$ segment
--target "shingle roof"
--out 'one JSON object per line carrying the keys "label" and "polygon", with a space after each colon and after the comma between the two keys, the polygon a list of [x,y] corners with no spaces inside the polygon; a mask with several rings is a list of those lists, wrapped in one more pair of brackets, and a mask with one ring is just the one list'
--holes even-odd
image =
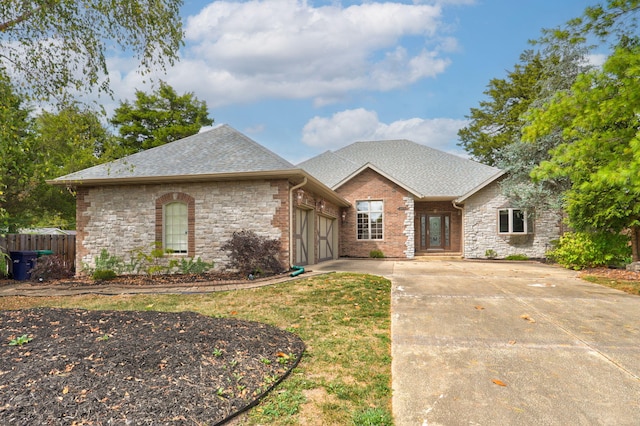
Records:
{"label": "shingle roof", "polygon": [[438,197],[447,198],[455,198],[465,194],[502,172],[498,169],[431,148],[408,140],[388,140],[384,141],[357,142],[333,152],[329,151],[297,165],[331,188],[336,189],[367,165],[382,173],[420,198]]}
{"label": "shingle roof", "polygon": [[222,126],[170,143],[125,157],[111,162],[96,166],[54,179],[51,183],[60,182],[76,182],[85,180],[127,178],[137,178],[204,175],[232,173],[274,171],[294,169],[294,165],[227,125]]}

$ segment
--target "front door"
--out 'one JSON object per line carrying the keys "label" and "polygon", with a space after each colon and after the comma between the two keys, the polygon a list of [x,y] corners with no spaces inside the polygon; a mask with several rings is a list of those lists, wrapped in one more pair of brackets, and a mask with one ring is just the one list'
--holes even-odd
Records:
{"label": "front door", "polygon": [[450,245],[450,217],[449,213],[443,214],[420,213],[417,227],[418,241],[418,250],[432,250],[436,251],[449,249]]}

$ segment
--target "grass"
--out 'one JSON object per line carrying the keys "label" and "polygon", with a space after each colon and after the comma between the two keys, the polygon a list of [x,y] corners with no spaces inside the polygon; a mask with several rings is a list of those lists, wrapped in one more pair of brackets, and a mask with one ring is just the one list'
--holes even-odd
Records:
{"label": "grass", "polygon": [[580,277],[586,281],[613,288],[631,294],[636,295],[640,295],[640,281],[633,281],[617,279],[612,279],[607,277],[603,277],[591,275],[585,275]]}
{"label": "grass", "polygon": [[268,323],[295,333],[305,341],[307,348],[301,362],[291,375],[241,421],[241,425],[370,425],[383,426],[392,424],[391,399],[390,284],[388,280],[375,276],[345,273],[325,275],[256,289],[200,295],[144,295],[51,297],[45,298],[7,297],[0,298],[0,309],[18,309],[40,306],[110,310],[194,311],[206,315],[218,317],[232,317]]}

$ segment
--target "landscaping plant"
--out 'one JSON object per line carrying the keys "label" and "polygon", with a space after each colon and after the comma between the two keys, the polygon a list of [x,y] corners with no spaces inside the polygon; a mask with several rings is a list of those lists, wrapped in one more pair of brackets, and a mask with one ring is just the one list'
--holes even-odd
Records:
{"label": "landscaping plant", "polygon": [[559,240],[556,247],[546,254],[552,260],[568,268],[577,270],[594,267],[603,266],[621,266],[631,261],[631,248],[629,244],[629,237],[626,235],[607,232],[594,233],[582,232],[573,232],[569,233],[565,233]]}
{"label": "landscaping plant", "polygon": [[57,255],[47,255],[38,258],[34,266],[30,272],[31,281],[44,281],[55,280],[72,277],[74,273],[73,267],[66,262],[63,256]]}
{"label": "landscaping plant", "polygon": [[270,239],[266,237],[257,235],[254,231],[243,230],[239,232],[234,232],[232,236],[220,249],[231,252],[229,253],[230,260],[228,266],[230,269],[234,269],[246,276],[250,275],[255,276],[263,274],[277,274],[283,272],[284,269],[278,258],[281,246],[279,239]]}

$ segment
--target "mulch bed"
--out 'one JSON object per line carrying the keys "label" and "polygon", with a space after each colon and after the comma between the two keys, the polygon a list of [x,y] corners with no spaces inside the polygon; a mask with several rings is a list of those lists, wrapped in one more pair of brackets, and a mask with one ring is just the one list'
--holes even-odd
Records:
{"label": "mulch bed", "polygon": [[275,278],[287,276],[288,272],[280,274],[265,275],[256,277],[250,280],[245,276],[236,272],[222,271],[197,274],[167,274],[145,275],[143,274],[119,275],[115,278],[110,280],[95,280],[88,276],[76,276],[68,278],[52,279],[44,281],[29,280],[27,281],[17,281],[10,279],[0,279],[0,286],[18,283],[27,284],[34,286],[45,285],[58,285],[68,287],[99,286],[105,285],[131,287],[140,286],[174,286],[199,284],[203,283],[216,284],[221,284],[232,283]]}
{"label": "mulch bed", "polygon": [[613,280],[630,281],[636,281],[640,282],[640,272],[631,271],[623,269],[607,268],[602,267],[600,268],[595,268],[587,269],[580,271],[580,276],[594,276]]}
{"label": "mulch bed", "polygon": [[[288,332],[264,324],[233,319],[213,318],[190,312],[172,313],[149,311],[93,311],[74,309],[37,308],[24,310],[0,311],[0,424],[7,425],[211,425],[220,424],[252,405],[290,372],[297,364],[305,348],[300,338]],[[33,340],[21,345],[13,345],[24,335]]]}

